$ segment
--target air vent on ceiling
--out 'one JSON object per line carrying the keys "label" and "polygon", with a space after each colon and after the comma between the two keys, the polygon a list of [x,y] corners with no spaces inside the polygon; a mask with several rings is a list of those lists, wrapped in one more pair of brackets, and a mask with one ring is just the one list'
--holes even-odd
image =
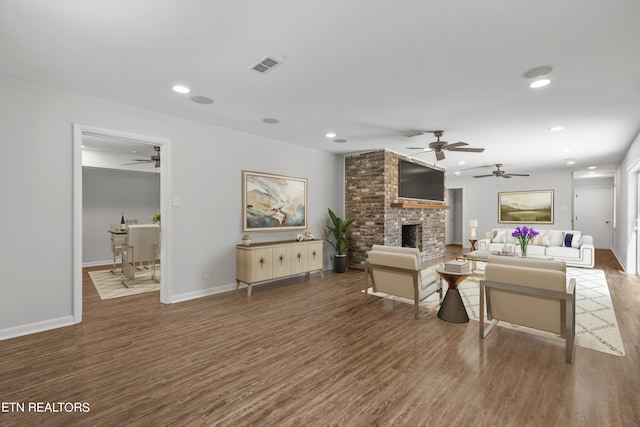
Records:
{"label": "air vent on ceiling", "polygon": [[267,56],[256,63],[250,66],[250,68],[262,74],[264,74],[270,70],[281,64],[282,63],[275,58]]}

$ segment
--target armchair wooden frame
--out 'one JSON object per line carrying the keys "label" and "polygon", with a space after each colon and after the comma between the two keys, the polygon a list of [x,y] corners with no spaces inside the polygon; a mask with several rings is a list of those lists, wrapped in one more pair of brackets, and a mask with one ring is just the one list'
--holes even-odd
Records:
{"label": "armchair wooden frame", "polygon": [[561,335],[565,340],[566,363],[573,363],[573,358],[575,339],[575,322],[576,280],[571,278],[565,292],[537,288],[519,285],[482,280],[480,282],[480,295],[479,336],[482,340],[491,332],[499,320],[503,320],[509,323],[509,319],[493,319],[491,309],[491,304],[490,291],[486,297],[487,319],[492,321],[485,329],[485,289],[499,289],[519,294],[525,296],[533,296],[544,297],[560,301],[560,310],[564,312],[564,323]]}

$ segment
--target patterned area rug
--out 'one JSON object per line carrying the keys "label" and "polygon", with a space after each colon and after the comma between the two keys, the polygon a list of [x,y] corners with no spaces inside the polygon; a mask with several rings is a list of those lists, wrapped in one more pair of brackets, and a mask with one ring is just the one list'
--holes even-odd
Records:
{"label": "patterned area rug", "polygon": [[[112,274],[109,270],[90,271],[89,275],[102,300],[107,299],[123,297],[132,295],[160,290],[160,283],[157,283],[152,280],[152,270],[149,268],[136,272],[134,285],[127,289],[121,282],[120,270],[116,269],[116,274]],[[160,280],[160,269],[157,265],[155,272],[156,272],[156,279]]]}
{"label": "patterned area rug", "polygon": [[[625,352],[619,330],[605,275],[603,270],[567,267],[567,277],[576,279],[576,336],[575,345],[582,347],[618,356],[624,356]],[[479,321],[479,282],[483,274],[474,274],[465,280],[458,288],[470,320]],[[503,322],[497,322],[499,326],[564,342],[564,340],[555,334]],[[432,307],[438,301],[437,293],[423,301],[421,305]],[[386,297],[413,305],[411,300],[390,296]],[[478,269],[482,270],[484,266],[478,263]],[[379,296],[386,296],[381,293],[373,294]],[[443,280],[445,291],[447,286]]]}

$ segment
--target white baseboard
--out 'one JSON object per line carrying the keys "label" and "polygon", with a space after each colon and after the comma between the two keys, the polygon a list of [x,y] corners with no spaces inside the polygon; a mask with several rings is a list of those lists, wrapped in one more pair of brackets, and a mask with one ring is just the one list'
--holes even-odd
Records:
{"label": "white baseboard", "polygon": [[[626,266],[626,262],[618,256],[618,254],[615,248],[611,248],[612,252],[624,271],[628,273],[630,273],[629,272]],[[635,273],[634,271],[633,273]]]}
{"label": "white baseboard", "polygon": [[[236,289],[236,284],[227,284],[196,291],[170,296],[170,303],[177,303],[199,298],[221,293],[231,291]],[[253,284],[252,287],[254,287],[283,280],[305,275],[307,273],[300,273],[302,274],[282,278],[278,278]],[[246,283],[241,283],[239,289],[246,289],[247,287]],[[324,272],[326,269],[323,269]]]}
{"label": "white baseboard", "polygon": [[0,340],[3,340],[36,333],[45,331],[62,327],[70,326],[74,324],[74,317],[72,315],[38,322],[2,329],[0,329]]}
{"label": "white baseboard", "polygon": [[235,284],[228,284],[195,291],[174,295],[170,297],[170,303],[177,303],[199,298],[230,291],[235,289]]}

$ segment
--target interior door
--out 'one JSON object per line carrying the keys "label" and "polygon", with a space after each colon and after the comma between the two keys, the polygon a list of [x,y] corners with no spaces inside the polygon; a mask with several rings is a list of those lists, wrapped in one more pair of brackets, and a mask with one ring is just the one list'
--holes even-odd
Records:
{"label": "interior door", "polygon": [[575,194],[575,203],[574,207],[575,217],[574,229],[582,232],[582,234],[593,236],[595,249],[611,249],[612,187],[577,187]]}

